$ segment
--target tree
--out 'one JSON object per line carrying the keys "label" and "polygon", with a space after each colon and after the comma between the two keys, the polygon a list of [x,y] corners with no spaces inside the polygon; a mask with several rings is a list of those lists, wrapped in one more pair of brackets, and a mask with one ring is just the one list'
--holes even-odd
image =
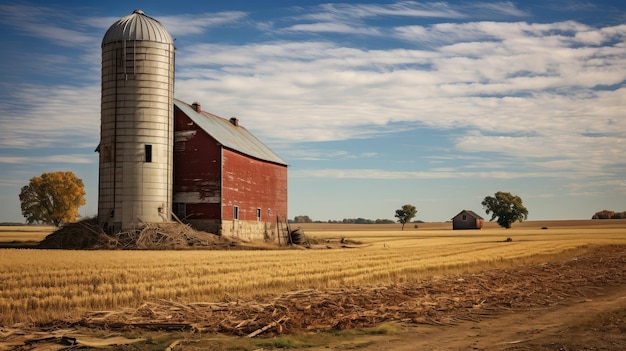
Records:
{"label": "tree", "polygon": [[596,212],[592,217],[592,219],[610,219],[616,214],[614,211],[608,210],[601,210],[603,211]]}
{"label": "tree", "polygon": [[507,192],[502,192],[498,191],[494,197],[488,196],[481,202],[488,215],[492,212],[492,217],[489,221],[493,221],[497,217],[497,222],[501,227],[510,228],[512,223],[516,221],[522,222],[524,220],[528,218],[528,210],[523,205],[522,200],[519,196],[513,195]]}
{"label": "tree", "polygon": [[626,211],[622,212],[618,212],[614,213],[611,217],[611,219],[626,219]]}
{"label": "tree", "polygon": [[610,210],[603,210],[595,213],[592,217],[592,219],[626,219],[626,211],[621,212],[617,212]]}
{"label": "tree", "polygon": [[85,204],[85,193],[83,181],[72,172],[57,171],[57,172],[43,173],[41,176],[32,178],[28,184],[22,188],[19,196],[21,204],[22,213],[29,224],[40,222],[40,223],[53,224],[58,227],[62,223],[74,222],[78,216],[78,208]]}
{"label": "tree", "polygon": [[297,215],[299,216],[295,216],[293,222],[296,223],[311,223],[314,221],[307,215]]}
{"label": "tree", "polygon": [[404,229],[404,225],[409,222],[410,222],[410,220],[416,216],[417,210],[415,206],[408,204],[404,204],[401,209],[396,210],[396,212],[395,217],[398,218],[398,222],[402,224],[402,230]]}

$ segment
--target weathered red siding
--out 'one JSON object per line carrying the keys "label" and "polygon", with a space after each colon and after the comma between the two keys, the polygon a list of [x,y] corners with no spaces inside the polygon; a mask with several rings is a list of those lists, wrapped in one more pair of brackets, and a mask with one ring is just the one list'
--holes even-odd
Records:
{"label": "weathered red siding", "polygon": [[267,222],[276,222],[276,215],[287,217],[287,166],[274,164],[248,157],[232,150],[224,149],[223,153],[222,206],[222,220],[233,220],[234,206],[239,206],[239,220],[250,221],[257,221],[257,209],[261,208],[261,216],[260,221]]}
{"label": "weathered red siding", "polygon": [[196,125],[183,113],[176,107],[175,114],[174,178],[174,212],[177,213],[177,203],[184,203],[186,207],[185,217],[189,220],[200,219],[220,219],[221,197],[220,179],[221,175],[221,147],[215,140]]}
{"label": "weathered red siding", "polygon": [[[215,133],[225,133],[218,121],[213,120],[202,127],[196,124],[206,122],[196,115],[188,116],[183,108],[175,106],[174,153],[174,181],[173,212],[177,214],[181,220],[190,224],[195,228],[223,235],[239,237],[248,240],[277,240],[279,232],[276,216],[287,218],[287,165],[258,159],[220,144],[220,134],[211,134],[212,130],[202,129],[212,125],[216,127]],[[234,207],[238,208],[238,219],[234,219]],[[220,118],[216,116],[206,114],[201,118]],[[247,131],[241,135],[244,139],[250,137]],[[194,110],[201,108],[193,106]]]}

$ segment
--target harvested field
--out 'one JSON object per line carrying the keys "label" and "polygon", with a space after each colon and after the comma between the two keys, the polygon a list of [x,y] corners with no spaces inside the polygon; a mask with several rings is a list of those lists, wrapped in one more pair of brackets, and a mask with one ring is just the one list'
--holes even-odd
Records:
{"label": "harvested field", "polygon": [[[278,296],[210,303],[179,303],[171,301],[153,301],[134,308],[86,313],[82,318],[63,319],[45,324],[18,325],[0,328],[0,349],[24,346],[28,349],[48,349],[92,347],[114,349],[139,350],[154,346],[153,338],[159,338],[163,349],[173,350],[224,349],[253,350],[301,345],[310,350],[328,349],[329,342],[338,347],[333,349],[396,350],[429,349],[454,350],[467,348],[497,350],[555,350],[594,349],[621,350],[626,346],[625,311],[626,276],[623,271],[626,261],[626,245],[590,248],[570,258],[556,262],[523,265],[512,269],[491,269],[475,273],[434,277],[407,284],[287,292]],[[388,330],[392,336],[372,337],[366,332],[348,337],[321,338],[311,341],[311,331],[339,331],[354,328],[385,334]],[[254,338],[290,334],[302,335],[294,339],[272,339],[244,342],[239,339],[218,337],[213,333],[226,333]],[[607,293],[610,303],[592,302]],[[374,328],[370,327],[395,321],[403,326],[390,325]],[[565,329],[556,329],[552,326],[555,320],[563,324]],[[107,331],[95,336],[87,330]],[[133,338],[123,337],[130,332],[134,333]],[[126,331],[127,334],[115,334],[116,330]],[[567,320],[575,315],[578,320]]]}
{"label": "harvested field", "polygon": [[523,266],[512,269],[494,269],[471,274],[445,276],[410,283],[385,286],[351,287],[324,290],[310,289],[285,293],[275,298],[262,297],[249,300],[237,300],[212,303],[197,302],[184,304],[162,300],[143,304],[137,308],[117,311],[100,311],[88,314],[80,320],[72,323],[89,328],[139,328],[185,330],[253,336],[263,333],[271,335],[296,333],[313,330],[349,329],[369,327],[387,321],[399,321],[422,324],[447,325],[469,320],[473,322],[500,310],[520,310],[557,304],[567,298],[576,297],[583,298],[596,287],[626,285],[626,246],[607,246],[593,249],[562,262]]}
{"label": "harvested field", "polygon": [[55,227],[51,226],[0,226],[0,243],[37,243],[44,239],[48,235],[56,229]]}
{"label": "harvested field", "polygon": [[[403,231],[375,230],[340,231],[341,227],[305,230],[307,236],[321,243],[347,239],[366,244],[359,249],[314,250],[142,251],[28,250],[2,249],[0,255],[0,346],[22,344],[28,339],[51,337],[54,344],[64,336],[85,335],[87,330],[132,330],[173,337],[175,333],[185,333],[185,339],[217,332],[231,335],[264,337],[316,331],[360,329],[388,321],[410,325],[450,327],[497,317],[507,311],[530,311],[559,305],[568,301],[586,301],[603,289],[625,289],[623,270],[626,253],[626,227],[615,228],[602,222],[596,226],[549,226],[548,231],[539,227],[469,231],[433,229]],[[611,320],[620,321],[618,312]],[[176,349],[185,349],[180,342]]]}

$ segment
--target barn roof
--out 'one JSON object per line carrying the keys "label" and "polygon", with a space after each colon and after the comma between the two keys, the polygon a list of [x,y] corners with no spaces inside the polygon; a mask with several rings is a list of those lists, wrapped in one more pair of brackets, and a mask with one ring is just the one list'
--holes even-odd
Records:
{"label": "barn roof", "polygon": [[208,134],[224,147],[258,159],[284,165],[288,164],[264,144],[245,128],[240,125],[234,125],[231,121],[213,114],[202,111],[198,112],[190,105],[178,99],[174,99],[174,105],[179,109]]}
{"label": "barn roof", "polygon": [[460,212],[451,219],[453,219],[464,213],[468,214],[473,217],[477,219],[484,219],[481,216],[470,210],[463,210]]}

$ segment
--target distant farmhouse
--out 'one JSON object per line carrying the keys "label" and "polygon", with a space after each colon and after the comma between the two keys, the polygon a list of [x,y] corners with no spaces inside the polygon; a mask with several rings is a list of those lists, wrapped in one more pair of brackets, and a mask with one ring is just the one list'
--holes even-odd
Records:
{"label": "distant farmhouse", "polygon": [[174,58],[176,49],[172,37],[158,21],[146,15],[139,9],[117,21],[107,30],[102,42],[102,86],[100,142],[96,150],[99,154],[98,223],[109,233],[141,226],[146,223],[169,222],[175,217],[201,230],[249,239],[275,239],[278,234],[277,218],[287,218],[287,163],[240,125],[237,118],[225,119],[203,111],[198,103],[188,104],[174,98]]}
{"label": "distant farmhouse", "polygon": [[469,210],[463,210],[452,218],[453,230],[481,229],[483,225],[484,219],[480,216],[474,212]]}

